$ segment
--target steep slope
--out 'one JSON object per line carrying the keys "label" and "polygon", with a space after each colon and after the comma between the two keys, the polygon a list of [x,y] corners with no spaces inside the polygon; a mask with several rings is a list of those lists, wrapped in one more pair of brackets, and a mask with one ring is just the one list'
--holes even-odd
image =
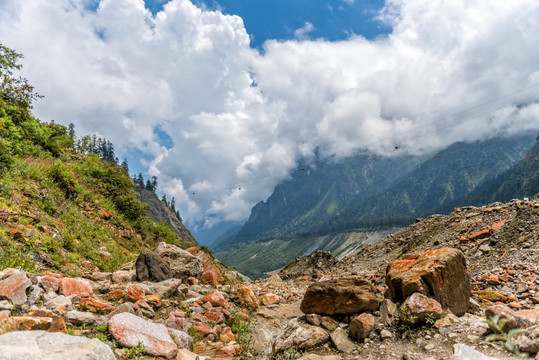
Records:
{"label": "steep slope", "polygon": [[157,196],[154,192],[139,186],[137,186],[133,189],[139,194],[141,201],[149,206],[146,215],[157,222],[163,222],[174,231],[177,236],[185,241],[193,244],[194,245],[198,245],[198,243],[189,230],[184,226],[182,222],[171,209],[164,204]]}

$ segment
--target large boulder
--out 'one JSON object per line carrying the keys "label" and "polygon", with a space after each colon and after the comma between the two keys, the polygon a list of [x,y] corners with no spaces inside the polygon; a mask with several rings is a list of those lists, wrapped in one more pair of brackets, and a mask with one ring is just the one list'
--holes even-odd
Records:
{"label": "large boulder", "polygon": [[368,311],[372,311],[378,308],[380,301],[376,295],[374,287],[368,280],[358,277],[348,277],[324,281],[313,284],[307,289],[300,307],[301,311],[306,314],[335,315],[348,315]]}
{"label": "large boulder", "polygon": [[166,261],[162,259],[154,253],[149,251],[143,251],[138,257],[135,264],[135,267],[138,281],[149,281],[160,282],[170,278],[170,274],[171,270]]}
{"label": "large boulder", "polygon": [[392,301],[402,302],[411,295],[417,292],[434,299],[440,303],[443,308],[449,308],[456,316],[462,316],[468,310],[471,291],[470,279],[467,272],[466,263],[464,255],[460,250],[451,248],[429,249],[417,254],[406,255],[400,260],[391,262],[386,269],[386,283],[388,287],[388,296]]}
{"label": "large boulder", "polygon": [[140,345],[144,346],[145,352],[150,355],[171,358],[175,356],[177,352],[177,346],[170,336],[166,326],[161,324],[152,323],[128,312],[124,312],[111,317],[108,323],[110,332],[117,342],[124,347],[132,348]]}
{"label": "large boulder", "polygon": [[170,269],[170,277],[185,280],[189,277],[200,278],[204,270],[204,264],[202,260],[177,246],[168,244],[162,242],[156,248],[153,253],[159,258],[165,261]]}
{"label": "large boulder", "polygon": [[52,360],[62,360],[66,359],[77,360],[116,360],[112,351],[107,345],[96,339],[90,339],[78,336],[72,336],[56,332],[54,333],[38,330],[36,331],[21,331],[11,332],[0,336],[0,360],[25,360],[29,359]]}

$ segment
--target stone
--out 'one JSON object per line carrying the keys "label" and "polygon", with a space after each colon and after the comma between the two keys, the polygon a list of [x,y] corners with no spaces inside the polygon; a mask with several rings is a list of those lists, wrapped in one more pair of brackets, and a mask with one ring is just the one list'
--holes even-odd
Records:
{"label": "stone", "polygon": [[143,300],[139,300],[134,303],[133,307],[135,311],[135,314],[141,317],[149,318],[153,318],[155,314],[155,312],[151,306]]}
{"label": "stone", "polygon": [[71,310],[72,308],[72,301],[68,298],[63,295],[60,295],[56,297],[49,300],[45,303],[46,306],[50,308],[59,309],[66,308],[64,309]]}
{"label": "stone", "polygon": [[27,303],[31,305],[35,304],[38,300],[41,300],[42,296],[42,289],[37,285],[31,285],[27,290]]}
{"label": "stone", "polygon": [[301,311],[306,314],[313,313],[332,316],[335,315],[346,315],[369,311],[377,310],[379,305],[380,301],[376,295],[376,291],[372,285],[368,280],[357,277],[349,277],[332,280],[322,281],[309,286],[305,294],[300,306]]}
{"label": "stone", "polygon": [[347,354],[351,353],[356,349],[356,345],[351,341],[349,340],[347,331],[341,328],[338,328],[332,332],[330,336],[333,343],[338,350],[342,352]]}
{"label": "stone", "polygon": [[43,331],[17,331],[6,334],[0,336],[0,360],[25,360],[29,359],[52,360],[77,359],[92,360],[115,360],[115,356],[110,348],[102,342],[96,339],[90,339],[78,336],[73,336],[61,333],[51,333]]}
{"label": "stone", "polygon": [[441,318],[442,312],[442,307],[438,302],[420,293],[414,293],[405,300],[400,310],[400,318],[403,323],[411,325],[417,325],[425,323],[430,319],[432,325],[437,319]]}
{"label": "stone", "polygon": [[456,316],[463,316],[469,308],[469,300],[471,293],[471,286],[466,266],[466,261],[464,255],[460,250],[451,248],[442,249],[428,249],[418,254],[406,255],[400,260],[391,262],[386,269],[386,283],[388,287],[388,298],[396,302],[401,302],[414,293],[418,292],[436,300],[445,308],[450,309]]}
{"label": "stone", "polygon": [[384,299],[381,304],[380,307],[380,314],[382,323],[386,325],[391,325],[395,319],[395,317],[397,310],[397,306],[394,302],[389,299]]}
{"label": "stone", "polygon": [[178,349],[176,360],[201,360],[201,357],[200,357],[196,354],[192,352],[187,349]]}
{"label": "stone", "polygon": [[86,280],[73,278],[62,278],[59,280],[59,284],[60,294],[66,296],[75,295],[81,298],[91,297],[93,293],[92,287]]}
{"label": "stone", "polygon": [[137,276],[136,271],[134,268],[131,270],[118,270],[112,273],[112,281],[115,283],[119,283],[133,281],[137,281]]}
{"label": "stone", "polygon": [[150,281],[159,282],[170,278],[171,270],[166,261],[161,258],[156,254],[152,252],[148,251],[143,251],[138,257],[135,264],[135,268],[138,281]]}
{"label": "stone", "polygon": [[193,340],[191,336],[184,332],[176,329],[170,328],[168,328],[171,337],[176,344],[179,348],[184,348],[190,350],[194,349],[193,348]]}
{"label": "stone", "polygon": [[226,308],[230,307],[224,296],[221,292],[217,290],[213,290],[213,291],[205,295],[202,299],[203,302],[210,302],[212,306],[220,306]]}
{"label": "stone", "polygon": [[322,318],[320,315],[316,314],[307,314],[306,317],[306,321],[310,324],[317,326],[320,326]]}
{"label": "stone", "polygon": [[79,304],[81,308],[88,310],[95,313],[103,314],[107,314],[115,310],[115,307],[111,304],[102,300],[95,299],[91,298],[85,298],[81,299]]}
{"label": "stone", "polygon": [[162,299],[159,295],[153,294],[149,294],[144,297],[144,301],[154,308],[156,308],[160,307],[162,303]]}
{"label": "stone", "polygon": [[391,338],[393,338],[393,333],[386,329],[384,329],[380,331],[380,336],[382,339],[383,340]]}
{"label": "stone", "polygon": [[210,285],[215,286],[219,283],[221,283],[225,280],[222,272],[220,268],[216,265],[214,260],[212,256],[204,251],[200,250],[195,247],[188,248],[186,251],[197,257],[203,261],[203,272],[200,278],[201,283]]}
{"label": "stone", "polygon": [[237,290],[236,294],[240,303],[244,306],[251,309],[255,309],[259,306],[257,297],[251,289],[247,287],[241,287]]}
{"label": "stone", "polygon": [[217,350],[216,355],[222,357],[229,358],[233,358],[241,354],[242,349],[241,345],[236,343],[237,344],[229,344],[222,347]]}
{"label": "stone", "polygon": [[316,347],[326,343],[329,339],[329,335],[327,331],[319,327],[314,326],[299,322],[296,317],[288,322],[288,324],[277,334],[274,345],[274,353],[277,354],[292,348],[300,350],[303,350]]}
{"label": "stone", "polygon": [[86,312],[77,311],[73,310],[74,311],[68,311],[66,314],[66,318],[67,322],[73,325],[79,326],[84,324],[89,325],[94,324],[96,321],[96,317],[94,314]]}
{"label": "stone", "polygon": [[47,331],[51,332],[60,332],[67,333],[67,330],[64,318],[60,316],[49,310],[42,309],[38,309],[29,312],[26,316],[30,317],[39,318],[51,318],[51,324]]}
{"label": "stone", "polygon": [[158,295],[162,298],[167,298],[171,297],[177,292],[178,288],[182,283],[182,280],[178,279],[168,279],[166,280],[153,285],[152,287],[152,291],[157,295]]}
{"label": "stone", "polygon": [[234,341],[236,341],[237,336],[233,333],[231,328],[226,326],[220,334],[220,340],[224,343],[228,343]]}
{"label": "stone", "polygon": [[186,280],[190,277],[200,278],[204,270],[204,264],[202,260],[177,246],[168,244],[161,242],[154,251],[154,252],[159,258],[166,261],[170,269],[170,277]]}
{"label": "stone", "polygon": [[454,354],[451,360],[498,360],[488,356],[482,353],[467,345],[461,344],[454,344]]}
{"label": "stone", "polygon": [[370,334],[374,328],[375,324],[375,318],[371,315],[367,313],[365,313],[353,318],[351,322],[349,328],[349,336],[355,339],[360,340],[367,338]]}
{"label": "stone", "polygon": [[127,312],[133,314],[135,314],[135,309],[134,311],[133,303],[129,302],[127,302],[117,306],[115,310],[109,313],[108,316],[110,318],[115,315],[120,313]]}
{"label": "stone", "polygon": [[[513,329],[523,328],[531,325],[532,321],[526,317],[520,315],[516,312],[512,310],[508,307],[504,305],[495,305],[486,309],[485,312],[486,319],[492,320],[495,316],[499,316],[499,319],[505,319],[505,323],[502,328],[503,332],[508,332]],[[495,328],[491,330],[496,331]]]}
{"label": "stone", "polygon": [[271,293],[264,293],[260,298],[260,303],[265,306],[276,304],[280,301],[280,297],[278,295]]}
{"label": "stone", "polygon": [[26,289],[32,285],[32,283],[25,273],[15,273],[5,279],[0,281],[0,299],[6,299],[11,301],[15,305],[19,305],[24,304],[27,300]]}
{"label": "stone", "polygon": [[51,326],[52,322],[52,318],[44,318],[24,316],[14,316],[0,322],[0,334],[18,331],[41,330],[48,330]]}
{"label": "stone", "polygon": [[320,325],[327,330],[331,332],[338,328],[339,324],[339,322],[330,317],[326,316],[323,316],[321,319]]}
{"label": "stone", "polygon": [[511,339],[511,343],[517,346],[521,352],[525,352],[530,354],[539,352],[539,324],[529,328],[523,333],[517,335]]}
{"label": "stone", "polygon": [[307,355],[303,355],[299,360],[341,360],[341,357],[337,355],[328,355],[324,356],[313,354],[305,354]]}
{"label": "stone", "polygon": [[144,347],[147,354],[155,356],[162,356],[167,358],[171,358],[175,356],[178,350],[176,345],[170,336],[167,328],[163,325],[150,322],[130,313],[124,312],[111,317],[108,324],[110,333],[121,346],[130,348],[137,347],[141,343]]}

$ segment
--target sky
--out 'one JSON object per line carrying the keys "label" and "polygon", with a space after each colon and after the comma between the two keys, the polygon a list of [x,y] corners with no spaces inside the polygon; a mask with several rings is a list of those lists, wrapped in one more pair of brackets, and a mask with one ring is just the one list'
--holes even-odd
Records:
{"label": "sky", "polygon": [[400,153],[419,153],[443,147],[457,141],[472,141],[539,129],[539,3],[535,0],[367,0],[197,0],[53,0],[1,0],[0,5],[0,43],[24,54],[22,74],[45,98],[35,103],[33,113],[42,120],[74,125],[79,134],[95,133],[114,142],[119,159],[128,158],[131,170],[159,177],[159,189],[175,199],[185,223],[195,230],[225,222],[246,220],[253,205],[268,198],[276,184],[288,177],[291,171],[315,156],[342,158],[364,150],[392,156],[396,144]]}

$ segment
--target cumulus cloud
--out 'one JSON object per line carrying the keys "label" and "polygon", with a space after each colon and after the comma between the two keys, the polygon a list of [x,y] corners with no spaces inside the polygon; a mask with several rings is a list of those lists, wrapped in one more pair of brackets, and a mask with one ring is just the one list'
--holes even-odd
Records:
{"label": "cumulus cloud", "polygon": [[315,29],[314,25],[310,22],[305,22],[304,26],[295,30],[294,35],[295,39],[298,40],[304,40],[308,39],[308,34],[314,31]]}
{"label": "cumulus cloud", "polygon": [[[159,177],[160,189],[174,197],[186,223],[212,225],[223,220],[244,220],[255,203],[266,198],[278,182],[287,177],[299,159],[311,158],[316,150],[326,156],[347,156],[366,149],[389,155],[396,143],[404,151],[416,153],[441,147],[456,141],[467,141],[539,129],[539,108],[537,104],[539,83],[539,50],[537,43],[539,4],[535,0],[483,1],[389,0],[378,18],[394,28],[389,36],[371,41],[358,36],[335,42],[305,40],[314,27],[308,23],[296,32],[294,41],[266,41],[263,54],[249,47],[249,37],[241,18],[199,8],[187,0],[170,0],[155,17],[146,9],[142,0],[102,0],[95,11],[88,8],[89,0],[5,0],[0,3],[0,42],[25,54],[24,74],[46,98],[35,105],[34,113],[43,120],[55,119],[65,124],[73,122],[80,133],[99,133],[114,142],[121,153],[135,148],[150,157],[148,172]],[[174,145],[165,147],[155,129],[168,134]]]}

